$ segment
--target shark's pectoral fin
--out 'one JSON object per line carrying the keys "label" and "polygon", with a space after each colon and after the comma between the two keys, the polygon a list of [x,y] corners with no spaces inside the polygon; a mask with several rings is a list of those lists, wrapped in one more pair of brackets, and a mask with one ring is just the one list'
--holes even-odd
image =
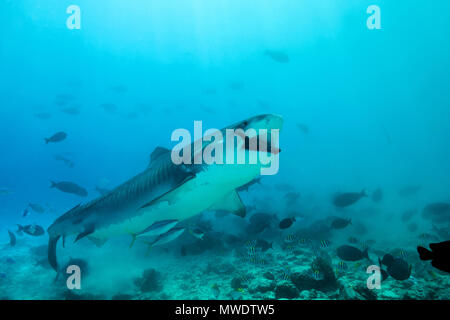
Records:
{"label": "shark's pectoral fin", "polygon": [[97,247],[101,247],[106,243],[107,239],[99,239],[94,237],[88,236],[88,239],[96,245]]}
{"label": "shark's pectoral fin", "polygon": [[228,194],[219,202],[210,207],[210,210],[224,211],[228,211],[232,213],[241,217],[245,217],[246,213],[246,209],[243,203],[236,190],[234,190]]}
{"label": "shark's pectoral fin", "polygon": [[87,227],[84,231],[77,235],[76,239],[73,241],[76,242],[85,237],[91,234],[95,231],[95,226],[92,225],[92,226]]}

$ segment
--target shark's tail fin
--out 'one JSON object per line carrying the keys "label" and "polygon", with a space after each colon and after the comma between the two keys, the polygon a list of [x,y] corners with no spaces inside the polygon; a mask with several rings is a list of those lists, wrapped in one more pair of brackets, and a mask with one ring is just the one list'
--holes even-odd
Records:
{"label": "shark's tail fin", "polygon": [[51,139],[44,138],[46,144],[48,144],[50,140]]}
{"label": "shark's tail fin", "polygon": [[54,188],[56,185],[57,184],[53,181],[50,181],[51,185],[50,188]]}
{"label": "shark's tail fin", "polygon": [[362,197],[368,197],[368,195],[365,189],[362,189],[361,194]]}
{"label": "shark's tail fin", "polygon": [[18,224],[17,223],[18,228],[19,229],[15,232],[20,233],[23,231],[24,227],[22,225]]}

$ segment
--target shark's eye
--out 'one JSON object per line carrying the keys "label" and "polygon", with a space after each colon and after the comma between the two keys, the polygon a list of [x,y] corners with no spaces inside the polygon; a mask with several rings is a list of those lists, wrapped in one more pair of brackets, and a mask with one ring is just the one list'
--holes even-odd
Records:
{"label": "shark's eye", "polygon": [[245,127],[248,125],[248,121],[243,121],[242,125]]}

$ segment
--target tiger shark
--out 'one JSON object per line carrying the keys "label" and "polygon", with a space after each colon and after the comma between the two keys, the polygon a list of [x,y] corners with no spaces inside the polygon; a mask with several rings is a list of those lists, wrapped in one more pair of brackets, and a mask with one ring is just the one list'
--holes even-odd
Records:
{"label": "tiger shark", "polygon": [[[75,236],[75,242],[85,237],[100,246],[108,239],[115,236],[129,234],[135,237],[146,230],[155,229],[150,226],[167,225],[164,221],[176,220],[181,221],[207,210],[218,210],[231,212],[241,217],[245,217],[245,208],[238,194],[236,189],[251,182],[261,174],[262,163],[248,164],[175,164],[172,160],[170,150],[158,146],[151,154],[148,168],[109,192],[85,204],[79,204],[55,220],[53,224],[47,230],[49,235],[48,258],[50,265],[58,272],[58,266],[56,253],[58,240],[62,238],[64,248],[66,237]],[[280,131],[284,120],[278,115],[267,114],[253,117],[228,127],[226,129],[241,129],[247,132],[247,129],[255,129],[258,136],[261,128],[269,131],[275,129]],[[249,156],[254,152],[274,153],[271,147],[262,150],[258,147],[252,149],[247,142],[242,147]],[[203,149],[208,144],[204,142]]]}

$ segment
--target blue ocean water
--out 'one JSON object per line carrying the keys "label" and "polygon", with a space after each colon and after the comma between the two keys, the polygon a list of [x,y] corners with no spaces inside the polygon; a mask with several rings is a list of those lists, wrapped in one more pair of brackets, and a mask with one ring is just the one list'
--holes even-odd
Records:
{"label": "blue ocean water", "polygon": [[[110,1],[4,0],[0,3],[0,216],[0,299],[69,299],[77,295],[89,299],[257,299],[278,298],[301,299],[450,299],[448,274],[419,259],[416,247],[449,240],[450,174],[449,150],[450,134],[450,30],[448,26],[449,1],[283,0],[248,0]],[[76,243],[68,237],[65,249],[58,243],[58,258],[61,265],[72,259],[82,259],[82,290],[68,290],[64,281],[52,283],[56,273],[47,262],[47,234],[36,236],[16,233],[17,225],[40,225],[46,230],[57,218],[75,206],[100,197],[102,189],[111,190],[147,168],[152,151],[159,146],[172,149],[171,133],[180,127],[193,131],[194,121],[202,121],[204,129],[224,127],[260,114],[276,114],[283,117],[279,172],[238,193],[247,209],[245,219],[232,214],[222,215],[207,209],[187,221],[185,234],[148,252],[146,243],[138,241],[131,249],[129,234],[112,238],[99,248],[85,238]],[[388,253],[412,266],[406,280],[397,280],[392,275],[375,290],[366,289],[367,269]],[[343,262],[336,249],[349,244],[363,251],[368,247],[369,258]],[[342,209],[332,202],[337,193],[364,191],[369,195]],[[50,188],[52,181],[70,181],[87,190],[87,198]],[[81,29],[68,29],[69,5],[79,6]],[[369,5],[379,6],[381,29],[368,29]],[[63,131],[68,137],[62,141],[46,144],[44,139]],[[337,218],[352,220],[343,230],[330,227]],[[296,221],[286,229],[279,228],[279,221],[295,216]],[[429,205],[435,203],[445,204],[429,216]],[[17,243],[11,247],[8,229],[17,237]],[[202,230],[203,240],[191,235],[196,228]],[[29,204],[37,204],[44,210],[33,210]]]}

